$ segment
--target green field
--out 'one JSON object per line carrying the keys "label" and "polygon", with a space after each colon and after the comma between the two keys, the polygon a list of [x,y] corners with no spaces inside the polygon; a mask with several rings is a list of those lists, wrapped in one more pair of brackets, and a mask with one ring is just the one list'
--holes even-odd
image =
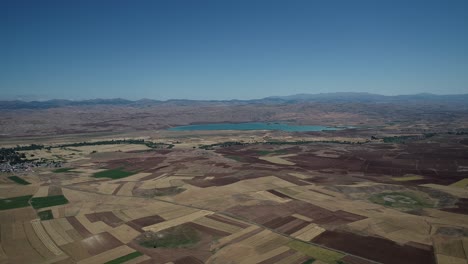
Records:
{"label": "green field", "polygon": [[164,230],[160,232],[151,234],[151,235],[140,242],[140,245],[145,247],[152,248],[175,248],[186,247],[197,243],[200,239],[198,231],[188,226],[184,225],[180,225],[175,227]]}
{"label": "green field", "polygon": [[99,172],[93,174],[93,177],[98,178],[105,178],[118,179],[127,177],[135,174],[135,172],[131,172],[125,171],[121,169],[109,169],[111,170],[107,170]]}
{"label": "green field", "polygon": [[115,259],[104,263],[105,264],[119,264],[124,263],[130,260],[138,257],[143,255],[143,253],[136,251],[131,253]]}
{"label": "green field", "polygon": [[72,170],[75,168],[60,168],[52,171],[54,172],[52,173],[60,173],[73,172]]}
{"label": "green field", "polygon": [[29,200],[31,199],[32,195],[25,195],[27,196],[12,197],[10,198],[0,199],[0,210],[6,210],[11,209],[24,207],[28,207],[29,205]]}
{"label": "green field", "polygon": [[45,210],[47,211],[42,211],[38,213],[39,218],[42,220],[50,220],[54,218],[53,215],[52,211],[50,210]]}
{"label": "green field", "polygon": [[65,204],[69,203],[68,202],[68,200],[62,195],[58,195],[54,196],[40,197],[32,198],[31,205],[36,209],[45,208],[47,207]]}
{"label": "green field", "polygon": [[19,184],[23,185],[27,185],[32,184],[27,181],[17,176],[9,176],[11,177],[7,177],[11,180]]}
{"label": "green field", "polygon": [[302,242],[298,241],[291,241],[288,245],[290,248],[300,252],[314,259],[320,260],[327,263],[335,263],[345,256],[344,254],[316,246]]}

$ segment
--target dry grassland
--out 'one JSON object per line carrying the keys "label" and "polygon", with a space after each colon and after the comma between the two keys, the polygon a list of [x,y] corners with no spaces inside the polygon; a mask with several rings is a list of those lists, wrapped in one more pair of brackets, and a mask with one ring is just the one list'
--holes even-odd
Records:
{"label": "dry grassland", "polygon": [[[269,259],[290,250],[289,246],[284,246],[288,243],[289,239],[268,230],[264,230],[239,241],[238,240],[248,234],[257,231],[258,227],[252,226],[226,237],[220,239],[217,244],[213,245],[211,249],[217,249],[216,254],[209,259],[206,263],[223,263],[227,258],[235,260],[235,263],[258,263]],[[231,241],[237,241],[237,242],[230,245]]]}
{"label": "dry grassland", "polygon": [[242,230],[242,228],[237,226],[232,225],[221,222],[211,219],[204,217],[203,217],[193,221],[193,222],[201,225],[219,230],[232,234]]}
{"label": "dry grassland", "polygon": [[78,261],[91,257],[91,255],[83,246],[81,242],[82,241],[78,241],[68,244],[67,244],[61,247],[65,253],[71,257],[75,262]]}
{"label": "dry grassland", "polygon": [[53,220],[48,220],[50,221],[42,221],[42,224],[49,235],[55,243],[59,246],[74,242],[74,241],[67,233],[57,221]]}
{"label": "dry grassland", "polygon": [[250,196],[255,199],[261,200],[274,201],[280,203],[285,203],[291,201],[291,199],[286,198],[282,198],[267,191],[258,191],[260,192],[251,193]]}
{"label": "dry grassland", "polygon": [[468,185],[468,178],[464,178],[466,179],[463,179],[457,182],[450,185],[451,186],[460,188],[464,188],[466,189]]}
{"label": "dry grassland", "polygon": [[90,160],[89,154],[94,151],[99,153],[114,152],[120,152],[138,151],[151,149],[146,146],[141,144],[114,144],[112,145],[104,145],[86,146],[82,146],[59,148],[44,149],[36,150],[20,151],[18,152],[23,153],[28,157],[34,154],[34,158],[46,159],[51,160],[61,160],[69,162],[74,162],[86,160]]}
{"label": "dry grassland", "polygon": [[22,196],[35,194],[39,188],[39,186],[35,185],[27,185],[15,186],[8,184],[10,185],[0,185],[0,198],[6,198]]}
{"label": "dry grassland", "polygon": [[209,200],[215,197],[231,196],[235,194],[254,192],[285,187],[290,187],[295,185],[289,182],[273,176],[269,176],[258,178],[245,180],[233,183],[228,185],[222,186],[218,186],[196,189],[188,190],[173,197],[174,200],[180,202],[189,201],[193,202],[197,200]]}
{"label": "dry grassland", "polygon": [[243,264],[258,263],[269,259],[275,256],[290,250],[290,248],[286,246],[281,246],[262,254],[252,256],[239,263]]}
{"label": "dry grassland", "polygon": [[466,259],[443,255],[444,254],[436,254],[437,263],[440,264],[466,264],[468,263]]}
{"label": "dry grassland", "polygon": [[401,177],[393,177],[392,179],[396,181],[411,181],[424,179],[424,177],[420,175],[411,174],[407,174]]}
{"label": "dry grassland", "polygon": [[104,194],[113,194],[113,192],[121,185],[119,184],[110,183],[106,182],[103,182],[97,186],[97,192]]}
{"label": "dry grassland", "polygon": [[311,222],[314,221],[310,218],[306,216],[300,215],[302,214],[292,214],[292,216],[298,219],[299,219],[303,220],[307,222]]}
{"label": "dry grassland", "polygon": [[285,154],[287,155],[269,156],[263,156],[258,158],[272,163],[283,165],[295,165],[295,163],[289,161],[283,158],[291,157],[292,156],[296,156],[296,154]]}
{"label": "dry grassland", "polygon": [[291,236],[304,241],[310,241],[325,231],[325,229],[312,223],[298,231],[292,234],[291,235]]}
{"label": "dry grassland", "polygon": [[213,212],[204,210],[201,210],[194,213],[180,217],[163,222],[148,226],[144,227],[143,229],[144,231],[148,231],[157,232],[165,229],[183,224],[189,222],[193,221],[207,215],[213,214]]}
{"label": "dry grassland", "polygon": [[117,247],[86,259],[76,262],[79,264],[101,264],[106,262],[128,254],[134,252],[135,250],[125,245],[124,245]]}
{"label": "dry grassland", "polygon": [[302,179],[307,179],[312,177],[309,175],[305,175],[301,173],[288,173],[289,175]]}
{"label": "dry grassland", "polygon": [[132,196],[132,192],[136,184],[136,182],[126,182],[120,189],[117,193],[116,195],[123,196]]}
{"label": "dry grassland", "polygon": [[[189,180],[193,178],[192,176],[188,177],[184,176],[164,176],[166,177],[162,177],[147,181],[144,181],[139,188],[142,189],[149,189],[162,188],[175,187],[179,187],[185,184],[182,180]],[[191,188],[197,189],[199,188],[192,186],[188,186]]]}
{"label": "dry grassland", "polygon": [[160,210],[162,211],[158,212],[158,215],[167,220],[173,219],[187,215],[194,213],[198,211],[198,209],[193,209],[195,208],[177,206],[173,206],[169,208],[167,209],[169,210]]}
{"label": "dry grassland", "polygon": [[99,221],[93,223],[89,221],[85,214],[79,214],[75,216],[76,218],[87,230],[93,234],[99,234],[99,233],[112,230],[112,227],[109,226],[103,222]]}
{"label": "dry grassland", "polygon": [[[53,259],[57,257],[57,255],[56,255],[49,250],[40,239],[37,235],[31,223],[25,222],[23,222],[25,234],[32,248],[34,248],[40,255],[46,259]],[[63,257],[65,256],[63,255],[58,255]]]}
{"label": "dry grassland", "polygon": [[449,193],[460,198],[468,198],[468,189],[463,189],[456,186],[447,186],[436,184],[423,184],[420,186],[432,188],[438,190]]}
{"label": "dry grassland", "polygon": [[49,186],[43,186],[39,187],[38,191],[35,193],[33,197],[35,198],[38,197],[44,197],[48,196]]}
{"label": "dry grassland", "polygon": [[56,245],[47,233],[39,220],[32,220],[31,223],[33,228],[36,233],[37,236],[48,249],[54,254],[58,256],[64,254],[62,250]]}
{"label": "dry grassland", "polygon": [[109,231],[109,233],[115,237],[123,243],[126,244],[130,242],[136,237],[140,234],[139,232],[129,226],[125,224],[123,224]]}
{"label": "dry grassland", "polygon": [[213,250],[221,248],[228,244],[232,241],[241,237],[247,234],[256,230],[260,229],[260,227],[256,226],[250,226],[230,235],[219,239],[217,242],[217,243],[212,244],[211,249],[209,250]]}

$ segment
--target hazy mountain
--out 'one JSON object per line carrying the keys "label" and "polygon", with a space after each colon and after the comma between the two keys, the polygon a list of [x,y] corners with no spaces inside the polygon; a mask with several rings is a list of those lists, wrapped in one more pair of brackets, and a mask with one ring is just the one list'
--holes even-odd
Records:
{"label": "hazy mountain", "polygon": [[404,103],[404,102],[435,103],[449,103],[453,102],[460,103],[468,103],[468,94],[444,95],[437,95],[428,93],[424,93],[409,95],[403,95],[389,96],[367,93],[340,92],[338,93],[305,94],[301,94],[286,96],[278,96],[268,97],[264,99],[273,99],[291,101],[307,101],[330,102],[350,102],[373,103],[395,103],[399,102]]}
{"label": "hazy mountain", "polygon": [[148,99],[143,99],[135,101],[118,98],[114,99],[96,99],[75,101],[73,100],[63,100],[57,99],[45,101],[23,101],[19,100],[9,101],[0,101],[0,109],[6,110],[25,109],[42,109],[62,107],[106,105],[115,106],[148,107],[156,105],[171,105],[182,106],[187,105],[191,106],[196,105],[232,105],[255,104],[279,104],[303,102],[332,103],[392,103],[445,104],[468,105],[468,94],[448,95],[438,95],[425,93],[410,95],[387,96],[383,95],[367,93],[361,93],[343,92],[341,93],[300,94],[285,96],[273,96],[260,99],[244,100],[200,100],[174,99],[163,101]]}

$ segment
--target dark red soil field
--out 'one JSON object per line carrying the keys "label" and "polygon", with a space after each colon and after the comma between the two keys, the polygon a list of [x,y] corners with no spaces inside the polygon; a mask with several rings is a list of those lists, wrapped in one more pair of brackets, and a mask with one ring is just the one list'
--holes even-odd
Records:
{"label": "dark red soil field", "polygon": [[432,250],[426,250],[406,245],[402,246],[385,239],[374,237],[362,236],[346,232],[332,231],[327,230],[314,239],[313,242],[329,247],[376,261],[391,264],[432,264],[436,263]]}
{"label": "dark red soil field", "polygon": [[314,222],[320,225],[327,226],[337,226],[342,225],[361,220],[366,218],[366,217],[354,214],[340,210],[333,212],[333,215],[328,216],[320,218],[314,219]]}
{"label": "dark red soil field", "polygon": [[278,228],[294,220],[298,218],[296,218],[292,216],[288,216],[284,217],[278,217],[264,223],[262,224],[265,226],[269,228],[274,229]]}
{"label": "dark red soil field", "polygon": [[359,171],[364,163],[364,161],[354,156],[347,157],[333,158],[319,157],[312,154],[306,153],[301,153],[300,155],[296,156],[289,157],[288,159],[293,162],[298,166],[304,169],[313,170],[329,169],[330,168],[336,169],[340,169],[352,171]]}
{"label": "dark red soil field", "polygon": [[266,190],[269,192],[272,194],[273,194],[281,198],[291,199],[295,199],[291,197],[278,191],[272,189],[270,190]]}
{"label": "dark red soil field", "polygon": [[84,238],[86,238],[92,236],[92,233],[87,230],[74,216],[70,217],[66,217],[66,218],[71,225],[72,225],[74,229],[78,231],[79,234]]}
{"label": "dark red soil field", "polygon": [[143,232],[142,228],[144,227],[165,221],[163,218],[158,215],[152,215],[154,216],[150,216],[139,218],[140,219],[135,219],[129,222],[126,224],[138,231]]}
{"label": "dark red soil field", "polygon": [[280,227],[276,229],[279,232],[290,235],[300,230],[310,224],[309,222],[301,220],[302,219],[295,219],[287,224]]}
{"label": "dark red soil field", "polygon": [[341,261],[342,261],[346,264],[375,264],[375,263],[364,259],[348,255],[341,259]]}
{"label": "dark red soil field", "polygon": [[110,212],[101,212],[88,214],[84,215],[88,218],[89,221],[93,223],[99,221],[101,221],[112,227],[116,227],[122,224],[123,222],[122,220],[109,211]]}
{"label": "dark red soil field", "polygon": [[152,168],[154,168],[158,166],[158,164],[160,164],[166,159],[163,157],[143,157],[139,158],[135,158],[119,159],[113,160],[108,162],[106,166],[107,169],[115,169],[119,168],[128,171],[146,171]]}
{"label": "dark red soil field", "polygon": [[[363,172],[369,176],[381,177],[381,175],[400,176],[407,174],[414,174],[426,176],[428,178],[417,183],[429,183],[450,184],[464,177],[468,177],[468,172],[458,171],[457,166],[466,166],[468,158],[468,152],[457,144],[443,145],[437,143],[433,144],[425,142],[423,143],[417,143],[399,144],[397,148],[391,144],[374,143],[370,144],[366,144],[365,148],[358,145],[344,145],[343,147],[347,149],[348,153],[342,155],[338,158],[319,157],[312,153],[310,153],[324,148],[330,148],[331,146],[324,144],[310,144],[304,146],[306,150],[302,150],[298,147],[294,149],[296,156],[287,158],[296,164],[296,166],[287,166],[276,164],[274,165],[278,170],[299,168],[302,170],[317,170],[330,169],[346,171]],[[250,146],[248,147],[235,146],[217,149],[216,152],[220,153],[227,156],[234,156],[241,157],[244,162],[257,165],[264,164],[273,165],[270,163],[258,159],[258,150]],[[308,180],[309,182],[320,183],[335,183],[339,178],[330,179],[325,177],[323,178],[312,178]],[[283,175],[284,179],[299,185],[304,185],[303,181],[296,178]],[[403,184],[416,184],[417,181],[409,183],[400,183]]]}
{"label": "dark red soil field", "polygon": [[235,206],[228,209],[227,212],[244,217],[250,220],[274,229],[286,224],[296,219],[290,215],[297,213],[313,219],[314,223],[322,224],[326,227],[335,227],[364,219],[366,218],[364,217],[340,210],[335,212],[298,200],[294,200],[289,202],[281,204],[260,204],[253,206]]}
{"label": "dark red soil field", "polygon": [[222,237],[230,235],[230,233],[216,229],[201,225],[191,222],[185,224],[203,233],[216,237]]}

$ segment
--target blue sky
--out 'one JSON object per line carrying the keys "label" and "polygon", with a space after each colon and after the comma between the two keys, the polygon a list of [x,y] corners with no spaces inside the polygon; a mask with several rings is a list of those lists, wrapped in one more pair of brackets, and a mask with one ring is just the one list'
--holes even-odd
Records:
{"label": "blue sky", "polygon": [[0,99],[24,98],[39,99],[59,98],[78,99],[119,97],[133,99],[145,98],[162,99],[176,98],[199,99],[249,99],[276,95],[349,91],[394,95],[427,92],[441,94],[468,93],[468,0],[435,1],[427,0],[367,0],[310,0],[306,1],[244,0],[183,1],[179,0],[127,1],[112,0],[47,1],[2,0],[0,4]]}

